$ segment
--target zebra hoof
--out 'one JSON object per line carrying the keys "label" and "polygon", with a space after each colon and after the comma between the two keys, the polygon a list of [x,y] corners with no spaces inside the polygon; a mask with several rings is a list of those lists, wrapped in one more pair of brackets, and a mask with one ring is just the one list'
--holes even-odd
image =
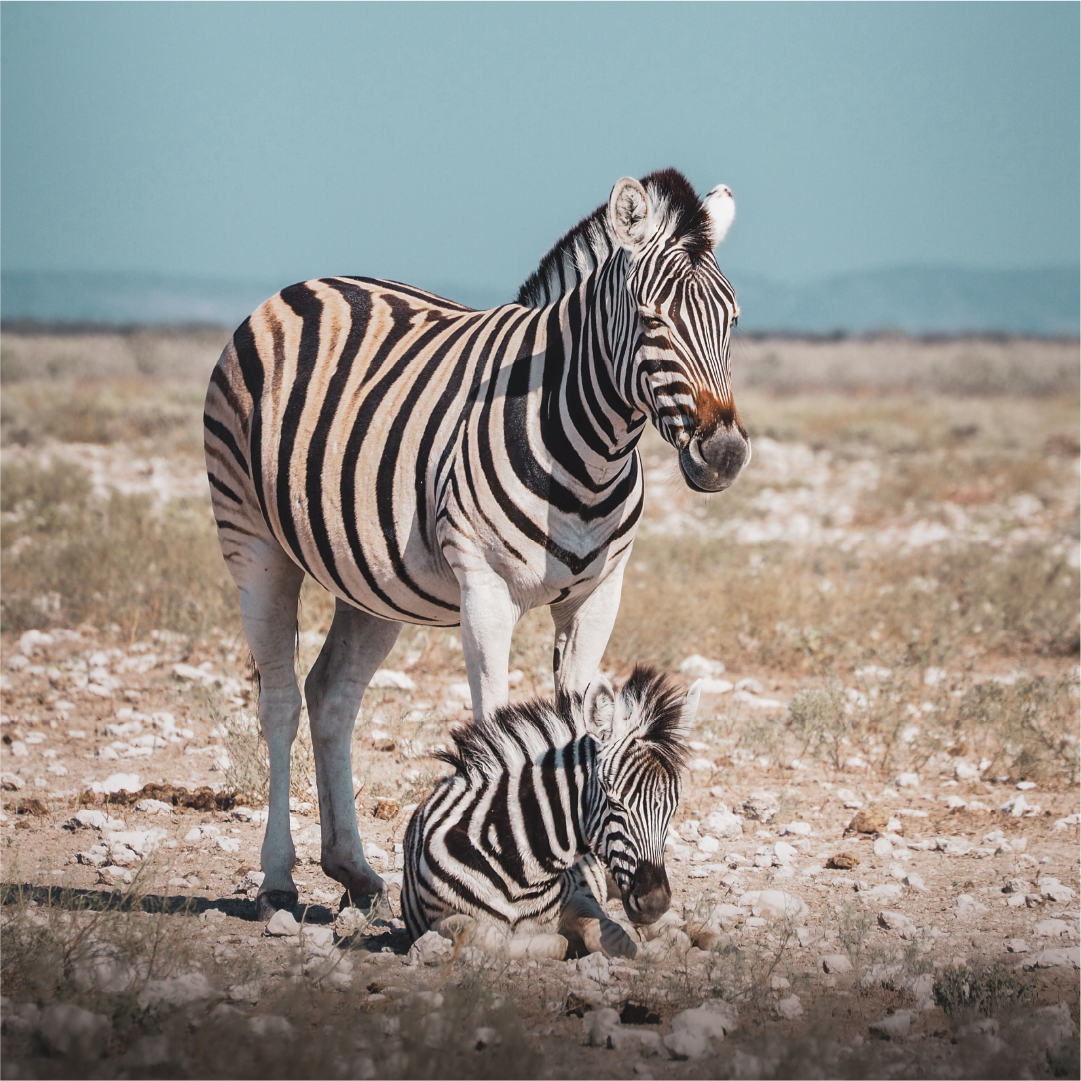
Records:
{"label": "zebra hoof", "polygon": [[256,916],[259,921],[265,921],[270,919],[276,911],[283,910],[292,911],[299,901],[299,896],[296,891],[272,890],[258,894],[256,901]]}

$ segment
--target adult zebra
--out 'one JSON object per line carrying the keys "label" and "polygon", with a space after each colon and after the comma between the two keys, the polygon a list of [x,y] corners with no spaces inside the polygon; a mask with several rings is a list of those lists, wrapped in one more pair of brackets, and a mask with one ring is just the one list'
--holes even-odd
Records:
{"label": "adult zebra", "polygon": [[700,201],[682,174],[671,170],[617,182],[608,201],[563,236],[521,289],[517,302],[479,313],[406,285],[340,276],[290,286],[264,304],[237,329],[212,374],[205,407],[206,458],[222,551],[239,590],[244,628],[260,677],[259,717],[270,750],[270,809],[262,853],[261,913],[296,903],[288,807],[289,756],[302,705],[294,668],[297,599],[306,572],[337,598],[333,625],[305,685],[319,790],[323,870],[357,898],[384,888],[365,859],[356,823],[349,743],[364,691],[405,622],[445,626],[460,624],[475,717],[506,702],[509,647],[515,623],[527,609],[550,604],[555,626],[554,670],[558,692],[583,692],[598,667],[616,616],[624,568],[642,508],[642,476],[636,446],[648,417],[677,450],[684,479],[697,492],[720,491],[735,481],[751,452],[730,391],[729,340],[739,309],[712,253],[735,217],[732,194],[720,185]]}
{"label": "adult zebra", "polygon": [[472,725],[452,732],[454,748],[438,756],[454,768],[415,811],[406,831],[402,912],[412,940],[451,913],[516,925],[526,922],[557,928],[570,940],[610,955],[635,956],[636,945],[597,903],[608,893],[601,863],[611,871],[632,924],[653,924],[670,906],[671,892],[664,865],[664,841],[679,799],[681,776],[689,751],[686,740],[700,700],[697,682],[686,694],[660,672],[637,666],[617,696],[604,676],[597,676],[583,695],[562,696],[555,705],[541,700],[501,707]]}

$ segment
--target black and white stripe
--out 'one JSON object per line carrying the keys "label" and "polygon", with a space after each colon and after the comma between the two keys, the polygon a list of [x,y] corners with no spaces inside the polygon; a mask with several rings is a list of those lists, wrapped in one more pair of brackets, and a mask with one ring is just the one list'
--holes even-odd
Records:
{"label": "black and white stripe", "polygon": [[[564,237],[521,290],[518,303],[479,313],[399,283],[352,277],[323,278],[285,288],[242,323],[213,372],[205,409],[207,463],[221,542],[227,560],[269,532],[302,569],[347,603],[383,619],[454,626],[460,619],[454,550],[480,539],[534,583],[528,606],[562,601],[599,578],[627,552],[642,511],[642,479],[636,443],[649,416],[692,466],[691,435],[710,436],[719,426],[742,432],[732,400],[727,347],[737,312],[734,294],[712,255],[709,214],[680,175],[671,170],[645,179],[661,227],[633,266],[608,226],[603,206]],[[703,487],[692,468],[687,483]]]}
{"label": "black and white stripe", "polygon": [[663,845],[680,793],[680,774],[685,762],[687,731],[697,705],[697,688],[686,696],[666,676],[640,666],[616,697],[603,679],[592,684],[586,695],[508,706],[453,734],[454,749],[441,756],[455,768],[413,814],[406,833],[402,907],[409,934],[416,939],[442,917],[456,912],[508,924],[557,924],[562,905],[585,879],[571,870],[581,856],[592,854],[608,868],[620,890],[627,916],[635,923],[651,923],[669,907],[670,891],[664,868]]}

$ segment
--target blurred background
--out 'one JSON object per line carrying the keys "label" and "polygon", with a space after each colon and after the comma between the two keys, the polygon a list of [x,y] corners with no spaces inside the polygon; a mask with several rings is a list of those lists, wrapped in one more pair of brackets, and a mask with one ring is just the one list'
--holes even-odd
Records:
{"label": "blurred background", "polygon": [[1078,7],[1067,4],[860,5],[746,4],[92,4],[5,4],[2,15],[2,318],[144,324],[198,322],[234,326],[262,299],[293,280],[342,273],[389,277],[419,284],[478,307],[508,301],[557,237],[606,198],[615,179],[675,165],[703,192],[723,181],[735,191],[739,216],[718,258],[739,292],[745,332],[1005,332],[1050,336],[1078,334]]}

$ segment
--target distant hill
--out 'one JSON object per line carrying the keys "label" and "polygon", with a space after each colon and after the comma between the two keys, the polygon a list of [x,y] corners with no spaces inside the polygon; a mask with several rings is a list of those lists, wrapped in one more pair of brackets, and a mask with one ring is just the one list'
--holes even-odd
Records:
{"label": "distant hill", "polygon": [[1077,336],[1081,327],[1081,268],[1067,267],[1010,271],[991,271],[941,267],[905,267],[841,275],[798,286],[735,276],[733,280],[742,311],[740,327],[746,331],[816,333],[894,330],[911,334],[1008,333],[1039,336]]}
{"label": "distant hill", "polygon": [[[1081,269],[1072,267],[1011,271],[987,271],[942,267],[906,267],[840,275],[807,284],[792,285],[732,274],[742,310],[741,329],[752,333],[786,332],[795,334],[850,333],[891,330],[914,334],[1002,333],[1041,336],[1077,336],[1081,330]],[[133,274],[3,271],[0,275],[0,315],[5,320],[34,320],[47,323],[164,324],[199,323],[233,327],[287,281],[236,281]],[[489,287],[417,282],[442,295],[479,309],[513,299],[518,283],[504,291]]]}

